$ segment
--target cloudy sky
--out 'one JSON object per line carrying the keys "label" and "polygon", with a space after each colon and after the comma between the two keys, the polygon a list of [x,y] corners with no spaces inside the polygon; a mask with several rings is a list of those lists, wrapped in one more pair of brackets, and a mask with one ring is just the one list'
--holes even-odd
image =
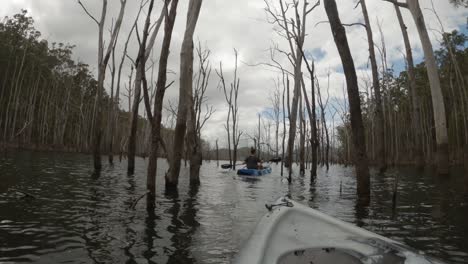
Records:
{"label": "cloudy sky", "polygon": [[[248,134],[253,134],[257,122],[257,113],[266,111],[271,105],[269,98],[275,86],[273,80],[279,76],[278,72],[269,68],[251,65],[269,61],[270,55],[268,50],[272,43],[278,43],[282,49],[287,50],[288,46],[274,31],[264,10],[265,6],[264,0],[204,0],[195,37],[211,50],[210,62],[215,69],[222,60],[227,82],[231,82],[234,62],[234,48],[239,51],[239,68],[240,84],[239,101],[241,130]],[[27,9],[36,21],[36,27],[49,42],[62,42],[76,45],[75,58],[90,65],[92,69],[96,69],[97,45],[97,27],[85,14],[75,0],[4,0],[0,12],[1,17],[16,14],[22,9]],[[326,15],[322,4],[308,16],[307,33],[305,48],[315,59],[320,83],[323,88],[327,86],[327,72],[330,71],[330,97],[341,98],[344,79],[341,68],[341,62],[331,34],[329,24],[318,22],[326,21]],[[380,0],[366,0],[377,46],[381,39],[377,24],[381,25],[383,36],[385,40],[389,65],[400,71],[404,65],[403,60],[403,42],[393,6]],[[217,137],[224,145],[225,131],[223,126],[227,113],[227,109],[222,92],[218,88],[218,78],[213,69],[208,90],[208,102],[217,110],[203,130],[203,137],[213,142]],[[177,103],[178,86],[179,54],[185,25],[188,0],[180,0],[171,49],[169,67],[174,73],[169,75],[169,79],[176,81],[167,93],[167,99]],[[369,77],[367,40],[364,28],[358,26],[346,28],[358,75],[362,80]],[[456,29],[466,32],[468,9],[461,8],[457,9],[450,5],[448,0],[433,0],[435,8],[442,21],[445,31]],[[357,0],[336,0],[343,23],[363,22],[361,8],[354,9]],[[431,0],[420,0],[435,48],[439,46],[441,26],[432,11]],[[140,0],[128,0],[120,41],[118,47],[120,54],[124,42],[138,10]],[[422,50],[413,21],[407,10],[403,10],[417,62],[422,59]],[[99,15],[102,1],[96,0],[82,0],[92,14]],[[109,17],[117,14],[119,4],[119,0],[109,0]],[[135,39],[129,47],[129,55],[134,58],[137,53]],[[161,37],[155,46],[154,61],[158,60]],[[158,16],[162,1],[159,0],[154,17]],[[126,99],[121,96],[123,107],[127,108]],[[284,63],[285,67],[289,67],[285,59],[277,58]],[[129,75],[128,66],[123,78]],[[241,145],[247,144],[247,138],[242,141]],[[110,27],[110,17],[106,27]],[[143,105],[140,114],[144,111]]]}

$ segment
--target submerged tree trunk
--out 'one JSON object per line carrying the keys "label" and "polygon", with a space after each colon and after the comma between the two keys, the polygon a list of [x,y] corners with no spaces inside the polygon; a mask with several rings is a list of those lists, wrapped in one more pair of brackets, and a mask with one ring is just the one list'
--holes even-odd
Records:
{"label": "submerged tree trunk", "polygon": [[293,158],[294,144],[296,132],[297,123],[298,103],[301,85],[302,74],[301,69],[301,65],[302,60],[296,60],[296,64],[294,72],[294,85],[292,102],[291,111],[289,119],[290,123],[289,128],[289,132],[287,152],[288,159],[287,160],[287,166],[289,171],[288,174],[288,181],[292,183],[292,170]]}
{"label": "submerged tree trunk", "polygon": [[373,38],[371,26],[368,14],[365,0],[360,1],[365,22],[368,41],[369,51],[372,73],[372,78],[373,88],[375,100],[375,107],[374,111],[375,117],[375,131],[376,159],[377,167],[381,173],[385,171],[387,166],[386,163],[386,157],[385,140],[384,119],[382,103],[379,81],[378,67],[377,64]]}
{"label": "submerged tree trunk", "polygon": [[193,107],[193,98],[190,98],[191,104],[192,105],[189,110],[188,117],[187,126],[188,124],[187,133],[188,141],[189,143],[187,147],[190,152],[189,154],[190,158],[190,185],[198,185],[200,182],[199,173],[200,175],[200,168],[202,164],[202,155],[200,143],[200,139],[197,133],[196,124],[196,115],[195,110]]}
{"label": "submerged tree trunk", "polygon": [[422,12],[419,5],[419,0],[408,1],[408,7],[414,19],[421,41],[424,52],[428,77],[430,85],[435,127],[437,148],[436,157],[436,161],[438,173],[444,175],[449,173],[449,154],[447,126],[446,119],[445,106],[440,81],[439,75],[433,50]]}
{"label": "submerged tree trunk", "polygon": [[[323,132],[322,135],[323,139],[323,143],[322,144],[323,148],[322,153],[323,151],[323,157],[322,164],[325,164],[327,171],[329,170],[329,144],[330,146],[329,134],[326,119],[325,109],[326,109],[328,102],[328,96],[325,104],[323,101],[321,93],[321,89],[318,83],[317,84],[317,91],[318,101],[320,109],[321,115],[321,120]],[[329,77],[328,75],[327,94],[329,90]]]}
{"label": "submerged tree trunk", "polygon": [[[285,161],[285,149],[286,129],[286,118],[285,99],[285,93],[288,92],[289,92],[289,77],[286,77],[286,84],[284,81],[284,77],[285,73],[283,71],[283,85],[282,104],[283,126],[282,145],[282,151],[281,170],[281,176],[283,176]],[[289,95],[287,98],[289,99]]]}
{"label": "submerged tree trunk", "polygon": [[303,175],[305,174],[305,124],[303,107],[302,102],[302,98],[300,98],[299,111],[299,121],[300,129],[299,148],[299,154],[300,170],[300,174]]}
{"label": "submerged tree trunk", "polygon": [[155,193],[156,181],[157,162],[159,147],[159,145],[163,142],[161,136],[161,125],[163,101],[166,88],[168,59],[173,29],[176,17],[176,11],[178,3],[178,0],[166,0],[164,8],[168,9],[167,7],[171,1],[171,6],[170,11],[166,12],[165,18],[164,35],[161,50],[158,73],[158,77],[156,85],[156,90],[154,104],[154,113],[152,117],[151,136],[151,147],[147,175],[147,189],[154,198]]}
{"label": "submerged tree trunk", "polygon": [[169,166],[169,170],[166,174],[166,188],[173,189],[177,188],[182,155],[184,147],[184,141],[187,125],[187,117],[190,113],[190,119],[194,125],[195,121],[195,117],[193,108],[193,57],[194,59],[193,50],[193,37],[199,14],[202,2],[202,0],[190,0],[187,15],[187,22],[181,49],[180,60],[180,75],[179,100],[177,118],[174,136],[173,154]]}
{"label": "submerged tree trunk", "polygon": [[216,139],[216,153],[217,167],[219,167],[219,152],[218,139]]}
{"label": "submerged tree trunk", "polygon": [[349,47],[345,30],[340,20],[335,0],[325,0],[324,3],[326,12],[330,22],[331,28],[338,51],[340,55],[344,71],[346,77],[349,105],[350,103],[350,116],[352,132],[352,136],[354,145],[354,160],[356,168],[357,180],[357,193],[360,199],[361,200],[366,203],[370,200],[370,177],[369,173],[363,122],[360,103],[359,89],[358,85],[356,72],[352,56]]}
{"label": "submerged tree trunk", "polygon": [[[159,18],[156,22],[155,27],[151,36],[148,41],[144,41],[140,44],[138,56],[135,64],[136,71],[134,83],[134,98],[131,112],[131,116],[130,135],[129,135],[127,151],[128,157],[128,167],[127,169],[128,173],[133,174],[135,167],[136,145],[139,115],[138,115],[141,98],[141,88],[144,75],[145,67],[147,61],[149,57],[154,44],[165,14],[167,15],[166,4],[169,5],[166,3],[162,10]],[[147,17],[145,27],[148,26],[149,28],[150,18],[148,15]],[[154,0],[150,1],[151,9],[152,11]],[[146,32],[146,40],[148,40],[149,31]],[[138,21],[138,15],[137,18]]]}
{"label": "submerged tree trunk", "polygon": [[237,151],[240,138],[242,132],[239,132],[238,127],[239,120],[238,119],[238,96],[240,79],[237,74],[238,64],[238,51],[234,48],[235,58],[235,63],[234,76],[233,83],[231,83],[231,94],[233,97],[231,101],[232,127],[232,138],[233,152],[232,169],[235,170],[237,161]]}
{"label": "submerged tree trunk", "polygon": [[98,21],[93,17],[89,13],[81,2],[77,1],[83,8],[86,13],[97,23],[99,29],[98,38],[98,74],[97,91],[96,114],[96,118],[94,119],[93,155],[95,173],[100,171],[102,167],[100,152],[102,132],[102,120],[103,116],[102,106],[105,76],[107,65],[112,51],[118,36],[123,19],[126,4],[127,0],[122,0],[118,17],[112,31],[108,46],[105,51],[104,42],[104,29],[107,12],[107,0],[103,0],[103,3],[100,21]]}
{"label": "submerged tree trunk", "polygon": [[414,64],[411,46],[406,26],[403,19],[400,9],[397,5],[394,5],[402,33],[405,46],[408,72],[409,88],[411,96],[412,109],[411,120],[413,131],[412,136],[413,134],[413,151],[414,161],[417,167],[421,167],[424,165],[424,161],[422,149],[422,142],[423,138],[421,125],[420,120],[421,113],[420,112],[420,98],[417,92],[416,87],[416,79],[414,67]]}
{"label": "submerged tree trunk", "polygon": [[311,149],[312,154],[311,157],[312,158],[311,163],[311,179],[317,176],[318,151],[319,143],[317,137],[317,125],[315,97],[315,66],[313,62],[311,67],[304,55],[302,54],[308,70],[311,77],[311,98],[310,102],[309,100],[305,86],[304,78],[301,81],[302,87],[302,91],[304,95],[306,106],[307,112],[308,110],[309,121],[311,125],[311,135],[310,139]]}

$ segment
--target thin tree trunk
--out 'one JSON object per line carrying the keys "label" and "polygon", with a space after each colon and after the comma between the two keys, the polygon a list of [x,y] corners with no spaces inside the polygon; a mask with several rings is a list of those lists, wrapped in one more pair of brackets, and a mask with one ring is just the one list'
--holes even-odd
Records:
{"label": "thin tree trunk", "polygon": [[[108,161],[111,166],[113,163],[114,150],[113,149],[114,134],[117,130],[114,130],[114,122],[113,124],[114,118],[112,117],[116,114],[114,112],[119,110],[114,108],[115,103],[114,94],[115,76],[116,71],[115,58],[115,45],[113,46],[111,58],[112,56],[111,77],[111,89],[109,105],[108,112],[108,130],[107,128],[108,134],[108,144],[109,146]],[[118,95],[118,94],[115,95],[116,99]]]}
{"label": "thin tree trunk", "polygon": [[303,175],[305,174],[305,133],[304,122],[305,124],[303,111],[304,109],[302,103],[302,98],[300,98],[299,105],[299,117],[300,123],[299,121],[300,129],[300,133],[299,138],[300,136],[299,143],[299,154],[300,170],[300,174]]}
{"label": "thin tree trunk", "polygon": [[375,136],[376,149],[377,167],[381,173],[385,171],[387,166],[386,163],[386,152],[384,140],[385,136],[383,111],[379,80],[378,70],[374,46],[373,36],[370,22],[368,14],[365,0],[360,0],[360,2],[365,22],[368,41],[369,51],[372,73],[373,87],[375,99],[375,128],[376,138]]}
{"label": "thin tree trunk", "polygon": [[400,9],[397,5],[394,5],[397,16],[402,33],[405,46],[407,63],[408,70],[409,88],[411,96],[412,110],[411,121],[412,119],[413,137],[413,154],[415,163],[417,167],[422,167],[424,164],[424,160],[422,150],[422,129],[420,125],[421,121],[420,120],[421,113],[420,112],[420,97],[417,92],[416,87],[416,81],[412,51],[411,45],[410,43],[406,25],[405,25]]}
{"label": "thin tree trunk", "polygon": [[284,71],[283,74],[283,85],[282,104],[283,126],[282,146],[282,150],[281,169],[281,176],[283,176],[284,169],[285,155],[285,149],[286,129],[286,118],[285,99],[285,94],[287,90],[289,93],[289,89],[286,88],[289,87],[289,79],[287,76],[286,83],[284,81]]}
{"label": "thin tree trunk", "polygon": [[[165,10],[166,4],[162,10],[159,18],[156,22],[156,24],[149,42],[147,40],[140,44],[138,56],[135,67],[136,67],[136,70],[134,86],[134,99],[132,109],[131,119],[130,132],[128,143],[128,167],[127,169],[128,173],[132,174],[134,173],[135,165],[136,145],[138,124],[139,117],[138,113],[139,109],[139,104],[141,100],[141,88],[143,75],[143,71],[146,70],[144,66],[148,59],[155,42],[154,38],[155,39],[159,31],[163,19],[163,15],[167,13],[167,10]],[[145,28],[150,22],[148,16],[145,22]],[[151,11],[153,7],[154,0],[150,1],[151,7]],[[136,24],[138,19],[138,15],[135,23]]]}
{"label": "thin tree trunk", "polygon": [[219,167],[219,150],[218,143],[218,139],[216,139],[216,153],[217,167]]}
{"label": "thin tree trunk", "polygon": [[170,11],[166,13],[164,30],[164,34],[159,62],[158,77],[156,85],[156,91],[154,105],[154,114],[152,118],[152,125],[151,150],[149,160],[147,175],[147,189],[154,198],[155,193],[157,164],[159,145],[163,142],[161,136],[161,125],[163,101],[166,88],[168,59],[173,29],[176,17],[176,11],[178,3],[178,0],[165,0],[165,9],[171,1],[171,6]]}
{"label": "thin tree trunk", "polygon": [[310,66],[303,53],[304,60],[306,64],[308,70],[311,77],[311,95],[312,97],[310,101],[309,100],[305,86],[304,80],[302,78],[302,91],[304,95],[306,106],[307,112],[308,110],[309,121],[311,125],[311,136],[310,141],[312,154],[311,174],[311,179],[317,176],[318,152],[318,145],[319,143],[317,139],[317,123],[315,99],[315,65]]}
{"label": "thin tree trunk", "polygon": [[[166,175],[166,188],[174,190],[177,189],[178,181],[180,170],[180,164],[184,147],[184,142],[187,126],[187,118],[189,114],[190,127],[192,134],[192,146],[198,147],[196,142],[193,138],[196,137],[195,128],[195,113],[193,107],[193,49],[193,37],[200,11],[202,0],[190,0],[187,16],[187,22],[181,49],[180,60],[180,75],[179,96],[179,100],[177,118],[174,136],[173,155],[170,161],[169,170]],[[196,161],[195,164],[191,164],[190,183],[199,184],[199,176],[194,166],[202,161]],[[194,175],[192,175],[192,166],[193,170]]]}
{"label": "thin tree trunk", "polygon": [[96,173],[100,172],[102,166],[100,153],[102,132],[102,123],[103,113],[102,108],[104,85],[105,75],[107,66],[113,47],[115,46],[122,23],[127,0],[120,0],[120,9],[119,14],[113,29],[111,32],[111,36],[106,51],[104,45],[104,28],[106,19],[108,0],[103,0],[103,3],[100,21],[98,21],[93,17],[89,13],[81,2],[77,1],[83,8],[86,13],[97,23],[99,29],[98,38],[98,72],[97,95],[97,99],[95,107],[96,109],[96,116],[94,120],[93,152],[94,168]]}
{"label": "thin tree trunk", "polygon": [[233,93],[234,98],[231,98],[235,101],[231,102],[231,108],[232,108],[231,112],[232,116],[232,133],[233,153],[233,162],[232,167],[234,171],[236,169],[237,157],[237,150],[241,133],[239,133],[238,128],[238,98],[239,86],[240,80],[237,75],[238,63],[238,53],[236,49],[234,49],[235,57],[235,66],[233,82],[231,85],[231,94]]}

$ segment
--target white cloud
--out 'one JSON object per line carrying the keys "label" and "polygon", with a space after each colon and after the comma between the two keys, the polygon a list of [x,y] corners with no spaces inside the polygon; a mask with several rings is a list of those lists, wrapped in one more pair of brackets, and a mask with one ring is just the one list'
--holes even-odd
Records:
{"label": "white cloud", "polygon": [[[204,138],[213,141],[219,137],[221,147],[226,141],[224,125],[227,109],[222,92],[217,88],[218,78],[214,71],[222,60],[227,82],[231,81],[234,61],[233,47],[239,51],[240,61],[250,63],[264,62],[269,60],[268,49],[273,41],[278,43],[282,49],[287,50],[287,44],[274,33],[272,24],[267,23],[263,0],[204,0],[195,36],[208,46],[212,52],[211,61],[213,69],[208,92],[209,101],[217,110],[204,129]],[[0,15],[4,16],[18,13],[21,8],[28,9],[36,21],[36,26],[49,41],[61,42],[75,44],[75,56],[95,69],[97,46],[97,27],[83,12],[76,1],[52,0],[45,1],[29,0],[10,0],[3,3]],[[322,88],[327,87],[327,71],[331,69],[330,82],[330,96],[341,97],[345,77],[341,71],[341,63],[330,30],[328,23],[319,23],[327,20],[323,6],[319,6],[308,18],[305,49],[316,52],[321,51],[316,63],[317,74]],[[242,80],[239,95],[240,117],[240,129],[250,133],[257,124],[257,113],[270,106],[268,96],[274,90],[273,79],[279,75],[276,71],[262,67],[252,67],[239,62],[239,76]],[[386,44],[389,65],[401,65],[403,45],[401,34],[392,4],[377,0],[367,0],[368,7],[376,43],[380,47],[380,36],[377,23],[381,23]],[[367,39],[363,27],[347,28],[348,38],[358,73],[358,77],[369,76]],[[466,26],[468,9],[456,9],[449,4],[448,0],[436,0],[434,3],[447,31]],[[188,1],[180,1],[171,51],[169,66],[171,70],[178,72],[180,46],[184,31]],[[337,0],[341,17],[344,24],[362,21],[361,8],[354,9],[356,0]],[[423,59],[419,39],[412,19],[408,11],[402,10],[407,25],[417,61]],[[122,36],[126,36],[137,11],[139,0],[130,0],[119,45],[121,50],[124,42]],[[431,7],[431,0],[420,0],[429,29],[439,29],[440,27],[433,13],[425,8]],[[178,90],[178,74],[168,76],[176,82],[167,92],[167,98],[176,102]],[[99,14],[102,1],[84,0],[92,14]],[[117,15],[119,1],[109,1],[109,17]],[[133,41],[129,49],[129,56],[135,56],[137,52],[136,41]],[[438,48],[437,33],[432,33],[431,37],[435,48]],[[158,59],[160,41],[156,44],[154,60]],[[122,78],[126,83],[129,72],[128,66]],[[159,14],[160,4],[156,7],[155,16]],[[282,59],[283,64],[287,65],[287,61]],[[161,29],[159,40],[163,37]],[[145,110],[142,105],[141,113]]]}

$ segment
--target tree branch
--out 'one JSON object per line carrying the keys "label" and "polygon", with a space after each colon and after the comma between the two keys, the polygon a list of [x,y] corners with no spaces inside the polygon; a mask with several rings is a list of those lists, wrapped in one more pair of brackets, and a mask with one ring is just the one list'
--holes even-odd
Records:
{"label": "tree branch", "polygon": [[400,7],[407,8],[409,8],[407,3],[403,3],[399,2],[396,0],[382,0],[384,1],[392,3]]}
{"label": "tree branch", "polygon": [[78,0],[78,3],[89,17],[99,26],[100,24],[96,18],[91,14],[90,13],[86,8],[81,1],[82,0]]}

